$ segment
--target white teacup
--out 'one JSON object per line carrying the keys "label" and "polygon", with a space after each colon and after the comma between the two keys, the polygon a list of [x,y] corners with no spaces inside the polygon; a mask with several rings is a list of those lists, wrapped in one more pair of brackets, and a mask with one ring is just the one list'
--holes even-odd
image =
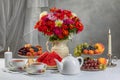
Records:
{"label": "white teacup", "polygon": [[43,63],[39,62],[34,62],[36,63],[32,63],[29,68],[34,72],[39,73],[45,72],[45,71],[47,67],[47,65]]}
{"label": "white teacup", "polygon": [[25,66],[25,61],[23,60],[19,60],[18,59],[10,61],[9,65],[11,65],[9,66],[17,70],[23,70],[23,69]]}

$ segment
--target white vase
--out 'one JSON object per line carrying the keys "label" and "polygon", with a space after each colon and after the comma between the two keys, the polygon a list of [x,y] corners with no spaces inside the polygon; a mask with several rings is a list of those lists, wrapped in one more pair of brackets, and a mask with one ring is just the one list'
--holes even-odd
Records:
{"label": "white vase", "polygon": [[59,54],[62,58],[66,57],[69,53],[69,50],[67,44],[68,40],[64,40],[62,41],[57,41],[49,42],[53,45],[52,46],[51,50],[49,50],[48,42],[46,43],[47,47],[47,50],[51,52],[52,51],[54,51]]}

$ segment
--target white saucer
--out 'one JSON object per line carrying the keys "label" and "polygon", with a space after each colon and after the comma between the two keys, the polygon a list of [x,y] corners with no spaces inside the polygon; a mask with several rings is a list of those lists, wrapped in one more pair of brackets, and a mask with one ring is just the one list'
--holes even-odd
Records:
{"label": "white saucer", "polygon": [[27,68],[26,71],[28,74],[37,75],[44,74],[46,70],[44,68],[43,71],[39,72],[40,71],[36,71],[30,68]]}
{"label": "white saucer", "polygon": [[26,70],[23,68],[21,68],[9,67],[8,70],[18,72],[22,72]]}
{"label": "white saucer", "polygon": [[3,72],[12,73],[21,73],[23,71],[17,71],[13,69],[7,68],[2,68]]}

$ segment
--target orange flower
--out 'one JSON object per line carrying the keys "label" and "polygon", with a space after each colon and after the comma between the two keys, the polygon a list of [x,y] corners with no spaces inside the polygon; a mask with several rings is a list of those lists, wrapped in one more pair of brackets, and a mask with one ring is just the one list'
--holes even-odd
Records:
{"label": "orange flower", "polygon": [[75,27],[73,25],[69,25],[69,28],[72,29]]}
{"label": "orange flower", "polygon": [[36,29],[39,27],[40,23],[40,21],[38,21],[34,27]]}
{"label": "orange flower", "polygon": [[63,30],[63,35],[68,36],[69,34],[68,30]]}
{"label": "orange flower", "polygon": [[50,12],[56,12],[54,11],[59,10],[55,7],[53,8],[52,9],[51,7]]}

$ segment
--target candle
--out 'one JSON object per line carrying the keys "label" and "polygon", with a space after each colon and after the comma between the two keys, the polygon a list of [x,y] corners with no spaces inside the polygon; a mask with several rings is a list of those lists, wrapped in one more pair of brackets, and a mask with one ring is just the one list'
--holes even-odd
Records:
{"label": "candle", "polygon": [[112,49],[111,36],[111,30],[109,28],[108,40],[108,54],[112,54]]}
{"label": "candle", "polygon": [[5,67],[9,67],[9,64],[12,59],[12,52],[10,52],[10,49],[9,46],[7,52],[4,53],[5,63]]}

